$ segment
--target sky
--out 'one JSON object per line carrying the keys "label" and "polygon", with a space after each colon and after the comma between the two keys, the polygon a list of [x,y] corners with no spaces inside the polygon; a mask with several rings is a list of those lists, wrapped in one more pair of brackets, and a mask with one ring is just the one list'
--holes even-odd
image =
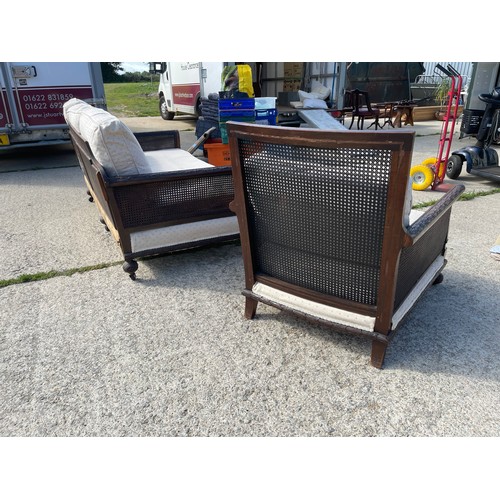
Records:
{"label": "sky", "polygon": [[149,66],[147,62],[122,62],[121,64],[123,68],[124,72],[138,72],[149,71]]}

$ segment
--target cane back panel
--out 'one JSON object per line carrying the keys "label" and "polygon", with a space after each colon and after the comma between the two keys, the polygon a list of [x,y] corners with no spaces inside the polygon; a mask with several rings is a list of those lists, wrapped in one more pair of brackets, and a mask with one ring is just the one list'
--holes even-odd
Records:
{"label": "cane back panel", "polygon": [[262,273],[299,286],[336,297],[370,305],[376,305],[380,274],[381,257],[391,164],[391,150],[358,147],[320,148],[282,144],[269,144],[240,139],[240,159],[245,188],[247,213],[254,273]]}

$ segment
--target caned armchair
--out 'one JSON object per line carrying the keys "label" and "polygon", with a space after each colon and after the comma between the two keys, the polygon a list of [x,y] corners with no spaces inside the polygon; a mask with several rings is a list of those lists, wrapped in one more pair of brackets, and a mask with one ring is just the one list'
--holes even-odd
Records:
{"label": "caned armchair", "polygon": [[463,190],[463,186],[456,185],[426,212],[412,211],[409,175],[414,133],[404,131],[325,131],[233,123],[228,124],[235,198],[230,207],[238,216],[245,274],[245,316],[250,319],[254,317],[259,302],[292,312],[311,320],[326,324],[341,332],[364,336],[372,341],[371,364],[381,369],[387,347],[396,329],[429,285],[441,281],[452,204]]}

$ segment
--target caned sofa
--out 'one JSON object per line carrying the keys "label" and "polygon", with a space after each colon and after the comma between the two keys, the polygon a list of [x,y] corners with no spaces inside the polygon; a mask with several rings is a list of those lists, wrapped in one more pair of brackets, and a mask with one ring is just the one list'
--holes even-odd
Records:
{"label": "caned sofa", "polygon": [[105,110],[96,108],[81,100],[75,98],[66,102],[63,108],[64,117],[69,127],[69,132],[83,175],[89,197],[96,205],[100,218],[117,242],[124,258],[123,268],[134,281],[138,267],[137,258],[165,253],[239,238],[237,219],[228,207],[234,196],[231,167],[214,167],[180,148],[180,140],[178,130],[134,134],[123,122]]}

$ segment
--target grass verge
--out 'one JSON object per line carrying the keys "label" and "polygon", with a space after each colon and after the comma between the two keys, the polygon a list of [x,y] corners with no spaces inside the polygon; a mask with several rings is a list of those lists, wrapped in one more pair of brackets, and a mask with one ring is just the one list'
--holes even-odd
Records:
{"label": "grass verge", "polygon": [[159,100],[157,95],[158,87],[158,82],[129,82],[125,83],[110,83],[104,84],[106,102],[108,111],[119,118],[126,117],[137,117],[160,116],[159,109]]}
{"label": "grass verge", "polygon": [[[462,193],[456,201],[468,201],[476,198],[500,193],[500,188],[495,188],[490,190],[484,191],[475,191],[467,193]],[[419,209],[428,207],[435,204],[440,200],[433,200],[431,201],[423,202],[412,206],[413,209]]]}
{"label": "grass verge", "polygon": [[122,261],[116,262],[106,263],[89,266],[87,266],[60,271],[50,270],[52,271],[29,274],[24,274],[17,277],[5,280],[0,280],[0,288],[11,285],[29,282],[46,280],[51,278],[63,276],[72,276],[73,274],[80,273],[112,267],[123,263]]}

